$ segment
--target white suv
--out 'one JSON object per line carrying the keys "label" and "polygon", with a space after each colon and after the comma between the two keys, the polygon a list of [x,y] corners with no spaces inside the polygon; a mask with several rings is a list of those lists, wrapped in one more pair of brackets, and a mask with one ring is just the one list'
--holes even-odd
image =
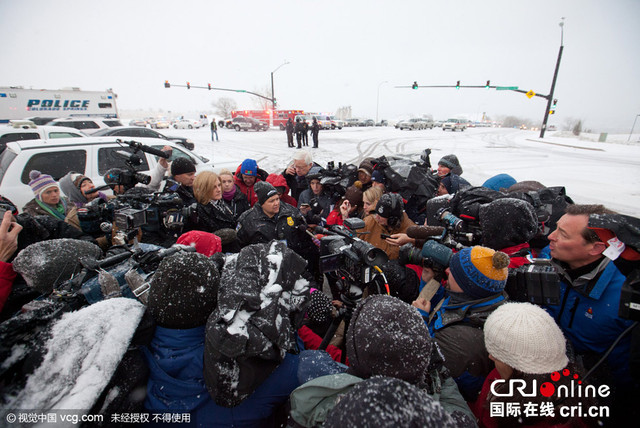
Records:
{"label": "white suv", "polygon": [[36,127],[35,125],[27,126],[18,123],[18,127],[14,126],[10,126],[0,127],[0,152],[2,152],[6,146],[6,144],[13,141],[66,138],[83,138],[88,136],[75,128],[52,126],[44,126]]}
{"label": "white suv", "polygon": [[[103,175],[111,168],[125,168],[125,158],[116,152],[132,152],[128,145],[122,142],[118,143],[116,137],[88,137],[83,139],[71,138],[9,142],[0,156],[0,195],[7,197],[20,209],[33,198],[33,193],[29,185],[29,172],[34,169],[50,175],[57,181],[70,171],[80,172],[90,178],[96,186],[104,185]],[[197,171],[213,169],[213,164],[173,142],[152,138],[136,138],[135,141],[160,150],[165,145],[171,146],[173,150],[172,160],[178,157],[188,157],[195,163]],[[146,173],[156,167],[157,161],[156,156],[141,151],[137,153],[142,162],[135,170]]]}
{"label": "white suv", "polygon": [[466,129],[466,120],[460,119],[448,119],[447,121],[443,123],[442,128],[444,132],[448,129],[455,133],[456,130],[463,131]]}
{"label": "white suv", "polygon": [[69,118],[64,118],[56,119],[48,123],[47,125],[58,126],[62,126],[74,128],[81,130],[87,134],[91,134],[101,129],[117,126],[123,126],[119,119],[115,118],[80,117],[71,117]]}

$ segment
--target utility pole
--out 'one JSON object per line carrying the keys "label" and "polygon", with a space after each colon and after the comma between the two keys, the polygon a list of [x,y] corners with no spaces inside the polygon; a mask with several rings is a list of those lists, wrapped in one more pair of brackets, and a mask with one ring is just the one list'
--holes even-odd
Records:
{"label": "utility pole", "polygon": [[542,124],[539,138],[544,138],[545,133],[547,125],[548,118],[550,111],[554,94],[555,86],[559,69],[560,64],[563,50],[563,38],[564,16],[559,24],[561,31],[561,44],[559,50],[556,66],[549,95],[548,94],[547,100],[547,104]]}

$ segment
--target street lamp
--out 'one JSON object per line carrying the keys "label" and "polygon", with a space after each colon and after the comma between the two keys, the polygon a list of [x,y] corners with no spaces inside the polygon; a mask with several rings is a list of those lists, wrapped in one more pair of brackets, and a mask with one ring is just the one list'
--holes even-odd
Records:
{"label": "street lamp", "polygon": [[289,62],[285,60],[285,62],[279,66],[274,70],[271,73],[271,97],[272,107],[270,115],[270,127],[274,126],[273,125],[273,111],[274,111],[276,107],[276,103],[274,93],[274,81],[273,76],[274,74],[277,70],[285,65],[289,64]]}
{"label": "street lamp", "polygon": [[376,116],[376,124],[378,123],[378,119],[379,103],[379,97],[380,87],[384,84],[389,82],[387,81],[383,81],[378,85],[377,92],[377,97]]}
{"label": "street lamp", "polygon": [[630,134],[628,138],[627,142],[629,142],[633,132],[638,117],[640,117],[640,114],[637,114],[634,120],[633,126],[632,126]]}

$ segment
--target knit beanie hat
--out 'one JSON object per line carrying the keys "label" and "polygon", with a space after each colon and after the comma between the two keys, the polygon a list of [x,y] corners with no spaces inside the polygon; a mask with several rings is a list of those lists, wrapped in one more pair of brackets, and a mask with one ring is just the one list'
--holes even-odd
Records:
{"label": "knit beanie hat", "polygon": [[74,185],[79,189],[81,188],[83,182],[89,180],[87,181],[92,181],[90,178],[80,173],[74,173],[71,175],[71,179]]}
{"label": "knit beanie hat", "polygon": [[463,291],[470,296],[479,299],[503,292],[508,276],[508,267],[510,260],[508,255],[501,252],[497,252],[492,249],[480,246],[475,246],[470,248],[465,248],[452,256],[449,267],[452,274],[455,280]]}
{"label": "knit beanie hat", "polygon": [[33,288],[42,293],[48,293],[52,291],[53,287],[70,278],[81,270],[82,266],[78,260],[82,257],[97,259],[102,256],[102,250],[96,245],[86,241],[65,238],[63,239],[55,239],[37,242],[30,245],[18,253],[12,264],[15,272],[20,273],[29,287]]}
{"label": "knit beanie hat", "polygon": [[364,159],[359,166],[358,172],[363,172],[371,176],[373,172],[374,167],[372,162],[368,159]]}
{"label": "knit beanie hat", "polygon": [[[461,425],[443,408],[441,404],[425,391],[402,380],[389,377],[375,377],[357,383],[348,393],[341,397],[339,403],[330,410],[323,426],[339,428],[350,427],[394,428],[399,427],[435,427],[452,428]],[[475,425],[471,422],[468,426]]]}
{"label": "knit beanie hat", "polygon": [[404,209],[404,204],[401,196],[397,194],[393,193],[387,193],[382,195],[377,204],[375,211],[377,214],[384,218],[388,218],[393,217],[398,219],[402,217]]}
{"label": "knit beanie hat", "polygon": [[547,312],[538,306],[528,303],[506,303],[493,311],[484,324],[484,335],[487,351],[495,358],[515,369],[527,374],[546,374],[563,369],[569,363],[566,354],[566,342],[562,332],[553,319]]}
{"label": "knit beanie hat", "polygon": [[220,276],[215,262],[204,255],[198,253],[180,252],[162,260],[151,280],[150,285],[148,308],[156,323],[163,327],[175,329],[185,329],[197,327],[206,324],[207,319],[216,306]]}
{"label": "knit beanie hat", "polygon": [[497,191],[505,190],[512,186],[512,185],[516,184],[516,180],[508,174],[499,174],[492,177],[486,180],[481,186]]}
{"label": "knit beanie hat", "polygon": [[271,197],[278,194],[277,190],[272,184],[262,181],[258,181],[254,186],[254,190],[258,198],[258,202],[261,206]]}
{"label": "knit beanie hat", "polygon": [[450,169],[453,174],[460,175],[463,173],[463,170],[458,159],[456,155],[452,154],[443,156],[438,162],[438,165],[444,166]]}
{"label": "knit beanie hat", "polygon": [[538,233],[538,220],[535,210],[531,204],[523,200],[512,198],[504,198],[495,200],[487,204],[481,205],[479,209],[480,224],[482,232],[482,245],[497,250],[529,242]]}
{"label": "knit beanie hat", "polygon": [[50,175],[44,174],[36,170],[32,170],[29,174],[30,181],[29,184],[37,199],[41,199],[41,194],[46,190],[52,187],[59,187],[57,182]]}
{"label": "knit beanie hat", "polygon": [[258,166],[256,161],[252,159],[246,159],[242,162],[240,172],[244,175],[256,177],[257,175]]}
{"label": "knit beanie hat", "polygon": [[178,239],[176,243],[178,244],[190,246],[194,247],[198,253],[202,254],[208,257],[216,253],[221,252],[222,248],[221,238],[215,234],[202,231],[194,230],[182,234]]}
{"label": "knit beanie hat", "polygon": [[196,168],[194,164],[190,159],[184,157],[180,157],[172,161],[171,168],[171,175],[175,177],[176,176],[182,174],[196,172]]}
{"label": "knit beanie hat", "polygon": [[361,301],[354,311],[347,333],[346,342],[347,356],[350,362],[349,373],[362,378],[367,378],[378,375],[395,377],[414,384],[420,384],[426,380],[433,343],[427,327],[416,309],[397,298],[385,295],[373,295]]}
{"label": "knit beanie hat", "polygon": [[330,298],[320,290],[312,291],[307,313],[309,319],[315,323],[322,324],[328,322],[332,317],[332,311],[333,307]]}
{"label": "knit beanie hat", "polygon": [[375,170],[372,175],[372,181],[379,183],[385,184],[385,180],[384,173],[380,170]]}

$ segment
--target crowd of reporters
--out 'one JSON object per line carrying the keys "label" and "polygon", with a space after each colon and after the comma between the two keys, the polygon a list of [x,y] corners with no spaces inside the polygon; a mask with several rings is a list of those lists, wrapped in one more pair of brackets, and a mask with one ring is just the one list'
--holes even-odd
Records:
{"label": "crowd of reporters", "polygon": [[[167,248],[178,242],[206,242],[216,250],[183,255],[180,265],[161,264],[151,283],[149,310],[156,326],[155,338],[144,346],[152,361],[164,360],[164,343],[180,342],[180,329],[190,329],[194,341],[187,361],[200,361],[196,365],[172,372],[174,384],[151,372],[144,407],[155,410],[182,410],[199,414],[198,425],[245,425],[334,426],[345,423],[377,426],[389,418],[384,411],[402,415],[406,423],[435,423],[445,426],[499,426],[528,425],[583,426],[618,423],[637,411],[632,405],[639,395],[638,324],[618,314],[623,286],[637,285],[640,254],[640,221],[599,206],[574,204],[561,187],[546,187],[537,182],[518,182],[506,173],[498,175],[475,187],[462,177],[463,171],[456,155],[444,155],[432,171],[428,149],[417,162],[384,157],[364,159],[359,165],[318,165],[308,151],[299,150],[286,170],[267,173],[253,159],[245,159],[235,171],[199,172],[187,158],[160,161],[148,184],[110,182],[116,198],[97,191],[89,178],[72,171],[57,182],[52,177],[33,170],[30,176],[34,199],[19,213],[9,200],[0,231],[0,277],[4,320],[25,301],[9,296],[16,277],[10,262],[22,248],[44,239],[71,238],[97,243],[103,249],[137,240]],[[249,368],[259,374],[243,400],[231,400],[221,395],[239,393],[222,388],[219,374],[206,376],[220,364],[205,347],[204,324],[237,280],[224,274],[228,260],[212,254],[237,254],[238,260],[251,260],[248,249],[261,254],[275,241],[284,243],[278,251],[308,285],[303,314],[285,335],[293,333],[297,344],[279,347],[281,354],[269,368]],[[568,369],[589,384],[611,386],[613,393],[600,403],[611,407],[611,417],[598,419],[573,415],[488,417],[491,404],[502,399],[494,394],[490,384],[497,379],[547,380]],[[375,279],[340,278],[340,269],[329,269],[323,235],[337,233],[348,237],[341,245],[363,242],[386,255],[371,265]],[[215,289],[183,310],[206,315],[180,323],[166,317],[163,293],[192,294],[203,277],[217,277]],[[555,272],[543,292],[517,277],[518,268],[542,264]],[[158,391],[176,389],[175,381],[195,381],[208,399],[178,400]],[[370,397],[384,396],[388,406],[358,414],[370,404],[357,396],[366,382]],[[146,212],[144,224],[119,222],[113,216],[124,208]],[[555,408],[579,404],[577,399],[534,398]],[[99,211],[98,223],[114,223],[105,229],[88,226],[90,214]],[[359,286],[361,293],[351,300],[345,286]],[[162,287],[185,283],[185,289],[161,292]],[[412,397],[402,401],[389,392],[401,390]],[[530,399],[517,394],[508,401],[523,404]],[[113,241],[119,228],[126,233],[122,242]],[[355,219],[362,220],[357,230],[349,229]],[[195,276],[172,268],[197,270]]]}

